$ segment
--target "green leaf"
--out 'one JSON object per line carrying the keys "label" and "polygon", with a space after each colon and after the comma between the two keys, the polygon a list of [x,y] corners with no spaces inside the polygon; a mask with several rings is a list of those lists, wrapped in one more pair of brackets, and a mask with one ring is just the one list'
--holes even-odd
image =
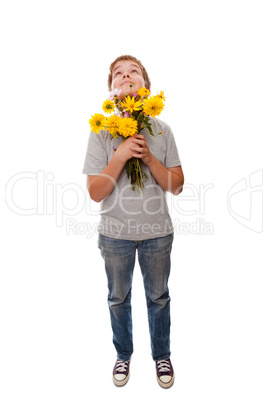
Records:
{"label": "green leaf", "polygon": [[143,123],[149,131],[149,133],[153,136],[155,136],[152,130],[151,125],[147,119],[146,120],[145,119]]}

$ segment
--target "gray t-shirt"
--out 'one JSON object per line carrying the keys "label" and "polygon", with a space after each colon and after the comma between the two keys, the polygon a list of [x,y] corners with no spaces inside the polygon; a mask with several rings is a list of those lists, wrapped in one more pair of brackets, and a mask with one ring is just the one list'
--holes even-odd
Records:
{"label": "gray t-shirt", "polygon": [[[113,190],[106,198],[101,201],[100,220],[98,227],[98,232],[105,236],[118,239],[131,240],[143,240],[166,236],[174,231],[166,200],[166,193],[158,184],[150,172],[149,168],[141,162],[145,173],[148,175],[148,180],[145,182],[140,194],[137,189],[133,190],[125,168],[124,167]],[[150,135],[148,129],[145,129],[139,134],[143,134],[146,140],[152,154],[167,168],[181,165],[175,140],[171,129],[166,123],[157,118],[150,118],[152,129],[155,136]],[[89,138],[83,173],[87,175],[99,175],[105,168],[111,159],[115,151],[119,145],[124,140],[120,135],[114,140],[108,131],[102,131],[98,134],[91,132]]]}

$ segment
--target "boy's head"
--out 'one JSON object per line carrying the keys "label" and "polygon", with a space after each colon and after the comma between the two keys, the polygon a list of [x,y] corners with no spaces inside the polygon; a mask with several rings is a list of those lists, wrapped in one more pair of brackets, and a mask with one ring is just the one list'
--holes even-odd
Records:
{"label": "boy's head", "polygon": [[[150,88],[151,84],[148,74],[145,68],[139,60],[132,56],[128,55],[124,55],[117,58],[110,66],[110,72],[108,78],[108,87],[109,91],[110,91],[116,88],[122,90],[120,98],[124,98],[127,93],[134,93],[142,87]],[[132,87],[130,88],[129,84],[132,84]]]}

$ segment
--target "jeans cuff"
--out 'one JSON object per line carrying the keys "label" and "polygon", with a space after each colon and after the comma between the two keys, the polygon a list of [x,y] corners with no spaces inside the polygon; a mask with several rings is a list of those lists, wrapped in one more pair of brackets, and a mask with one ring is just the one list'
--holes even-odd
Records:
{"label": "jeans cuff", "polygon": [[131,355],[127,355],[117,354],[117,359],[124,361],[129,361],[131,359]]}

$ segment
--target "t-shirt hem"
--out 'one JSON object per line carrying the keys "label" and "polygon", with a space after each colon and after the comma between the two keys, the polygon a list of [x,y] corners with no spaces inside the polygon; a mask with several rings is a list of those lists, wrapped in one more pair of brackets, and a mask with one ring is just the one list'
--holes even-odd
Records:
{"label": "t-shirt hem", "polygon": [[95,172],[89,171],[91,172],[85,171],[83,171],[82,174],[91,175],[98,175],[102,172]]}
{"label": "t-shirt hem", "polygon": [[171,162],[167,164],[166,163],[166,168],[172,167],[181,166],[181,162],[179,161],[174,161],[176,162]]}
{"label": "t-shirt hem", "polygon": [[114,235],[110,233],[102,232],[104,231],[97,230],[98,233],[104,236],[115,239],[120,240],[125,240],[140,241],[162,237],[168,236],[170,234],[174,232],[174,230],[172,230],[155,234],[153,233],[151,233],[147,235],[136,235],[136,236],[129,234],[131,235]]}

